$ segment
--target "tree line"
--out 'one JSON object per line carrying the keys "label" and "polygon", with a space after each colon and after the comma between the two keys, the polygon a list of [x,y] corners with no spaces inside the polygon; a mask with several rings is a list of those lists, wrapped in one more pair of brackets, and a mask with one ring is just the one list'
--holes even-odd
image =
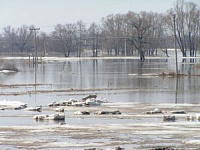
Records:
{"label": "tree line", "polygon": [[[200,37],[200,11],[196,3],[190,2],[186,2],[183,0],[178,0],[174,6],[174,7],[164,13],[158,13],[142,11],[138,13],[131,11],[125,14],[112,14],[102,18],[101,23],[92,23],[88,25],[82,21],[78,21],[77,23],[57,24],[52,32],[48,34],[44,32],[37,32],[37,37],[35,42],[33,30],[29,30],[35,26],[29,26],[23,25],[17,29],[10,26],[4,27],[0,39],[0,51],[6,53],[14,53],[18,52],[22,54],[25,53],[35,53],[36,48],[41,55],[44,56],[48,53],[53,55],[59,53],[66,57],[75,56],[79,57],[84,56],[86,52],[91,56],[97,57],[100,56],[109,56],[113,55],[118,56],[131,56],[138,55],[143,62],[146,55],[157,55],[159,50],[168,56],[167,50],[170,48],[174,48],[174,38],[175,36],[178,45],[184,57],[190,56],[195,57],[199,49]],[[174,27],[176,30],[176,37],[174,34]],[[175,14],[175,27],[173,20]]]}

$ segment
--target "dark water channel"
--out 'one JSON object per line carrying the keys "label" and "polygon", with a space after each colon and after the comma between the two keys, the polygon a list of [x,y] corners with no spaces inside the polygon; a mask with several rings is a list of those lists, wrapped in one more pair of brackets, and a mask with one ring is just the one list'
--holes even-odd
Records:
{"label": "dark water channel", "polygon": [[[89,94],[97,94],[98,96],[107,98],[111,102],[130,102],[153,103],[200,103],[199,99],[200,95],[199,91],[200,87],[200,80],[199,76],[190,76],[192,77],[185,76],[177,78],[173,77],[153,76],[150,74],[174,71],[175,69],[175,64],[173,59],[148,59],[143,64],[136,59],[83,59],[79,60],[73,59],[45,61],[37,65],[37,71],[35,74],[35,68],[25,60],[4,60],[2,66],[8,64],[17,67],[20,71],[17,73],[5,74],[7,73],[0,73],[0,85],[10,85],[10,87],[1,86],[0,99],[16,100],[28,103],[29,106],[40,105],[46,105],[53,101],[58,101],[62,99],[66,99],[73,98],[78,99]],[[187,59],[185,63],[179,62],[179,69],[181,73],[188,74],[188,71],[195,75],[200,74],[200,70],[197,65],[199,60],[195,60],[195,63],[189,63]],[[34,91],[39,91],[35,95]],[[32,86],[36,83],[37,86]]]}

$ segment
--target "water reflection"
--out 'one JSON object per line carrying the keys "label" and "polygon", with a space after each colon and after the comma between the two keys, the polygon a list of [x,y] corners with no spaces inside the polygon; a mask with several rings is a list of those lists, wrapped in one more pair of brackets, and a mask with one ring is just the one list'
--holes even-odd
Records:
{"label": "water reflection", "polygon": [[178,91],[179,81],[179,77],[176,77],[176,83],[175,88],[176,86],[175,93],[175,104],[179,103],[178,102]]}
{"label": "water reflection", "polygon": [[35,71],[34,69],[35,73],[35,76],[34,77],[35,83],[34,88],[35,86],[34,91],[35,101],[35,105],[36,107],[37,94],[37,68],[38,64],[35,64],[34,67]]}
{"label": "water reflection", "polygon": [[[167,71],[173,71],[174,67],[174,59],[147,59],[147,61],[143,63],[137,60],[131,59],[90,59],[76,60],[70,59],[72,60],[60,61],[48,61],[40,64],[35,68],[30,66],[23,61],[12,62],[18,65],[20,72],[12,75],[0,74],[0,83],[6,85],[26,85],[28,86],[18,86],[15,88],[1,88],[2,93],[0,96],[1,99],[18,100],[25,102],[31,105],[44,105],[55,100],[74,98],[79,98],[88,94],[97,94],[100,96],[106,97],[110,102],[131,102],[154,103],[199,103],[198,97],[200,96],[199,89],[200,88],[199,81],[200,80],[198,76],[191,76],[194,74],[200,74],[199,70],[194,63],[190,63],[190,60],[187,60],[183,63],[179,63],[180,72],[186,74],[190,71],[191,75],[178,78],[174,78],[154,76],[142,76],[142,74],[146,74],[159,73]],[[73,88],[73,92],[57,92],[60,90],[69,90]],[[11,93],[19,93],[23,91],[23,94],[17,96]],[[35,91],[35,95],[31,94],[31,91]],[[28,85],[34,83],[34,87]],[[136,74],[135,76],[131,76],[130,74]],[[45,93],[45,91],[53,91],[51,92]]]}

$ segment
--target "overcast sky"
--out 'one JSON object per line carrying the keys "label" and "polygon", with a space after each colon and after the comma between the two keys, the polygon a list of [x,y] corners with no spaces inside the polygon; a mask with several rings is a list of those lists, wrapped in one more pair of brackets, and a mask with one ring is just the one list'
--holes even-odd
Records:
{"label": "overcast sky", "polygon": [[[70,23],[74,23],[80,20],[82,20],[86,23],[96,22],[100,22],[101,18],[106,16],[110,14],[116,14],[118,13],[123,14],[129,11],[139,12],[142,11],[164,12],[169,9],[172,8],[176,0],[0,0],[0,29],[6,26],[10,25],[13,27],[19,27],[24,24],[29,25],[33,24],[38,27],[40,27],[42,31],[52,31],[54,26],[59,23],[59,24]],[[189,0],[194,2],[200,6],[200,0]]]}

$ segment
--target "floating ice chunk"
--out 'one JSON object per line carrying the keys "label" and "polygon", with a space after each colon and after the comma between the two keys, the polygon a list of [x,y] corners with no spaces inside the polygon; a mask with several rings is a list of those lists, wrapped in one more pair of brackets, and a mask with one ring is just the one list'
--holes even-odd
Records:
{"label": "floating ice chunk", "polygon": [[58,103],[54,101],[55,102],[53,102],[47,105],[50,107],[57,106],[59,106],[59,103]]}
{"label": "floating ice chunk", "polygon": [[0,107],[8,108],[9,110],[9,108],[12,109],[23,109],[27,107],[27,104],[25,103],[19,102],[21,101],[15,101],[4,100],[0,101]]}
{"label": "floating ice chunk", "polygon": [[118,110],[114,111],[99,111],[94,114],[101,115],[120,115],[122,113]]}
{"label": "floating ice chunk", "polygon": [[96,106],[101,104],[95,100],[97,99],[91,98],[93,99],[88,99],[85,101],[85,105],[90,106]]}
{"label": "floating ice chunk", "polygon": [[74,115],[90,115],[90,112],[86,111],[78,111],[74,112]]}
{"label": "floating ice chunk", "polygon": [[63,101],[63,102],[66,106],[70,106],[71,105],[74,103],[78,102],[78,100],[74,99],[70,98],[72,99],[70,99],[67,101]]}
{"label": "floating ice chunk", "polygon": [[42,109],[42,107],[40,106],[38,107],[29,107],[24,109],[27,111],[39,111],[39,113]]}
{"label": "floating ice chunk", "polygon": [[14,69],[0,69],[0,73],[13,73],[18,72],[18,69],[16,68],[12,68]]}
{"label": "floating ice chunk", "polygon": [[78,102],[73,102],[71,106],[75,106],[80,107],[85,105],[85,102],[80,102],[82,101]]}
{"label": "floating ice chunk", "polygon": [[108,150],[125,150],[125,148],[122,148],[118,146],[119,147],[111,148],[106,149]]}
{"label": "floating ice chunk", "polygon": [[86,97],[85,97],[80,100],[72,99],[66,100],[68,101],[64,100],[66,101],[55,102],[55,101],[47,105],[50,107],[57,106],[75,106],[79,107],[86,106],[97,106],[102,104],[103,103],[107,103],[107,100],[104,98],[95,98],[98,96],[94,95],[90,95]]}
{"label": "floating ice chunk", "polygon": [[89,95],[81,99],[84,101],[88,100],[86,99],[91,99],[92,98],[96,99],[97,95]]}
{"label": "floating ice chunk", "polygon": [[99,97],[101,98],[96,98],[96,101],[99,103],[108,103],[107,99],[103,97]]}
{"label": "floating ice chunk", "polygon": [[64,112],[64,108],[56,108],[56,110],[54,111],[59,112]]}
{"label": "floating ice chunk", "polygon": [[175,116],[165,115],[167,116],[163,116],[163,121],[167,121],[172,122],[176,121],[176,117]]}
{"label": "floating ice chunk", "polygon": [[195,144],[199,145],[200,144],[200,140],[194,140],[196,139],[192,140],[188,140],[184,142],[187,144]]}
{"label": "floating ice chunk", "polygon": [[148,114],[156,114],[163,113],[162,110],[158,109],[160,108],[155,108],[153,111],[149,111],[145,113]]}
{"label": "floating ice chunk", "polygon": [[171,111],[172,114],[185,114],[187,113],[183,110],[174,110],[176,111]]}
{"label": "floating ice chunk", "polygon": [[200,113],[197,113],[196,116],[196,118],[199,122],[200,120]]}
{"label": "floating ice chunk", "polygon": [[33,118],[39,121],[40,120],[65,120],[65,114],[63,113],[59,113],[57,114],[53,114],[49,115],[45,114],[41,115],[35,115]]}
{"label": "floating ice chunk", "polygon": [[195,117],[193,116],[186,116],[186,120],[189,121],[194,121],[195,119]]}

